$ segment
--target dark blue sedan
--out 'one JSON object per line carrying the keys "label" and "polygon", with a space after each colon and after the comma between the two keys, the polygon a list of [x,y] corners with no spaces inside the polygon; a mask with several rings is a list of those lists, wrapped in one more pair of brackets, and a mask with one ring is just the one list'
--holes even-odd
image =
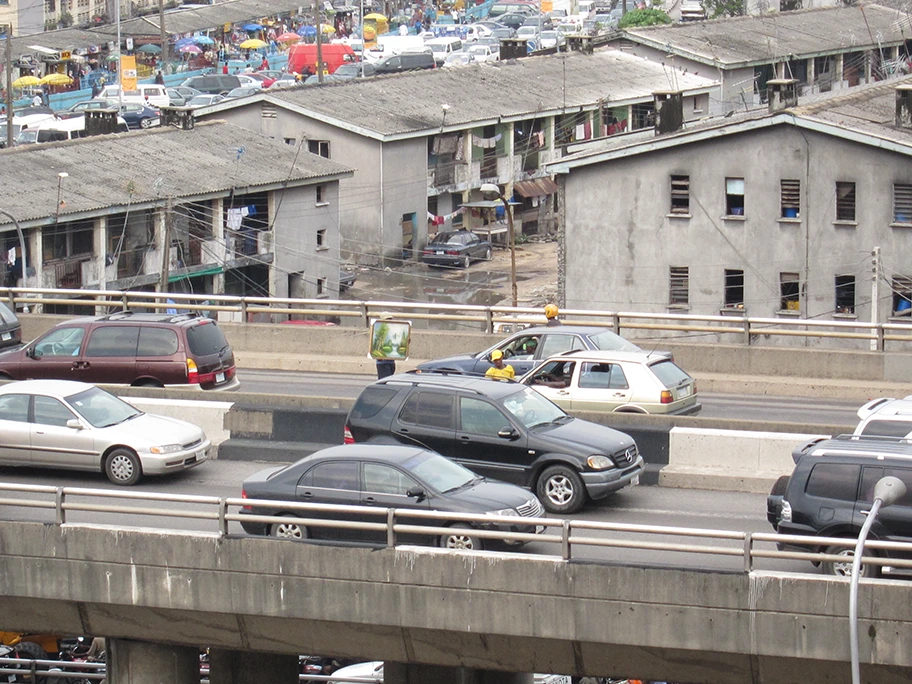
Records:
{"label": "dark blue sedan", "polygon": [[429,243],[423,251],[421,259],[423,263],[434,266],[459,266],[467,268],[473,260],[490,260],[492,255],[492,244],[473,232],[465,230],[439,232]]}

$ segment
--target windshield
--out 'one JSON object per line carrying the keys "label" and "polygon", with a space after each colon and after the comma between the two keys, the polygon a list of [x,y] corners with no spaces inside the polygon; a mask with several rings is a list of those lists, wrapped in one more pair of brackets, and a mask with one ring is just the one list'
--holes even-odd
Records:
{"label": "windshield", "polygon": [[508,396],[501,400],[502,405],[519,421],[527,428],[550,423],[569,416],[559,407],[537,392],[527,387],[520,391]]}
{"label": "windshield", "polygon": [[38,142],[37,141],[38,132],[35,128],[30,130],[23,130],[17,135],[15,139],[17,144],[25,144]]}
{"label": "windshield", "polygon": [[66,398],[66,400],[75,411],[96,428],[108,427],[122,423],[143,413],[122,400],[99,388],[94,387]]}
{"label": "windshield", "polygon": [[441,492],[446,492],[460,488],[479,478],[476,474],[460,465],[433,452],[421,451],[403,463],[403,467],[415,474],[415,476]]}

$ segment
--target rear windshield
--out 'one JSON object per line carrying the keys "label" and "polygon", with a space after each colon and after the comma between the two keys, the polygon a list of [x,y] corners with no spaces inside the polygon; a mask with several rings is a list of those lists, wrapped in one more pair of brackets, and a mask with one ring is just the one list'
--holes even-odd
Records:
{"label": "rear windshield", "polygon": [[685,381],[690,380],[690,376],[671,361],[666,360],[651,364],[649,367],[666,388],[674,387]]}
{"label": "rear windshield", "polygon": [[616,334],[610,331],[606,331],[591,336],[590,339],[595,344],[597,349],[608,351],[640,351],[639,347]]}
{"label": "rear windshield", "polygon": [[354,419],[364,419],[371,418],[377,414],[396,395],[397,390],[385,387],[369,387],[364,390],[352,409],[351,417]]}
{"label": "rear windshield", "polygon": [[912,421],[902,420],[872,420],[866,424],[860,434],[870,436],[901,437],[905,437],[912,432]]}
{"label": "rear windshield", "polygon": [[191,353],[195,356],[204,356],[217,354],[229,346],[227,340],[219,327],[213,322],[204,322],[187,329],[187,337]]}

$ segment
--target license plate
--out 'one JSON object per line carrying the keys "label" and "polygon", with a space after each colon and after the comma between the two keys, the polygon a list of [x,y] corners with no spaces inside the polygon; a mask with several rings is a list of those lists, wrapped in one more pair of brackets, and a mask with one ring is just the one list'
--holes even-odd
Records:
{"label": "license plate", "polygon": [[692,386],[685,386],[680,388],[678,394],[679,398],[682,398],[690,396],[692,391]]}
{"label": "license plate", "polygon": [[215,378],[216,383],[221,383],[225,381],[225,375],[222,371],[221,373],[216,373]]}
{"label": "license plate", "polygon": [[1,337],[3,341],[8,341],[12,339],[12,337],[11,333],[6,332],[8,333],[2,333],[2,335],[0,335],[0,339]]}
{"label": "license plate", "polygon": [[545,526],[541,525],[537,525],[535,528],[535,532],[536,534],[543,533],[545,529]]}
{"label": "license plate", "polygon": [[441,251],[439,250],[434,253],[438,255],[443,255],[444,253],[444,251]]}
{"label": "license plate", "polygon": [[634,486],[638,485],[640,480],[639,474],[636,474],[631,480],[631,485]]}

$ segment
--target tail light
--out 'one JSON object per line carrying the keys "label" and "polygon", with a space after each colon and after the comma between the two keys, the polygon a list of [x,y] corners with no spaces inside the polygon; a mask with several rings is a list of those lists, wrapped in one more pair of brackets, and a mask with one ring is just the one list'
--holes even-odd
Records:
{"label": "tail light", "polygon": [[673,399],[672,392],[668,390],[663,390],[661,393],[660,404],[668,404],[673,403]]}
{"label": "tail light", "polygon": [[187,366],[188,384],[199,384],[199,373],[197,365],[194,360],[187,358]]}
{"label": "tail light", "polygon": [[692,386],[692,394],[697,394],[697,384],[696,380],[694,380]]}
{"label": "tail light", "polygon": [[345,426],[343,433],[343,444],[354,444],[355,442],[349,427]]}
{"label": "tail light", "polygon": [[447,250],[446,249],[445,254],[449,255],[453,255],[458,256],[459,254],[458,250]]}
{"label": "tail light", "polygon": [[[246,490],[242,490],[241,497],[243,499],[247,499],[248,497]],[[252,510],[252,506],[242,506],[242,510]]]}

